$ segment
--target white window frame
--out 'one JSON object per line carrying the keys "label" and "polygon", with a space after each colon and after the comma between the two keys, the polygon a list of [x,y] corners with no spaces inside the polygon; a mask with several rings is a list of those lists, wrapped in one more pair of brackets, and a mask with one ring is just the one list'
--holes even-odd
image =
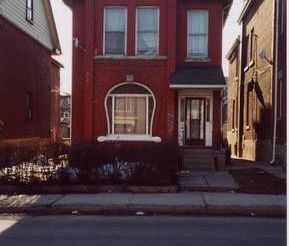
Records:
{"label": "white window frame", "polygon": [[[151,135],[151,130],[153,129],[149,129],[149,118],[148,120],[149,112],[149,98],[153,96],[152,95],[144,94],[111,94],[113,95],[109,95],[109,97],[112,97],[112,116],[111,114],[112,120],[112,124],[111,129],[112,129],[110,134],[115,135],[139,135],[137,134],[116,134],[114,130],[115,124],[114,125],[115,119],[115,98],[121,98],[119,97],[130,98],[135,98],[139,97],[141,98],[145,98],[145,100],[146,106],[145,104],[146,110],[145,114],[146,112],[145,133],[143,134],[148,135]],[[141,135],[143,135],[142,134],[138,134]]]}
{"label": "white window frame", "polygon": [[[106,114],[107,126],[107,135],[105,136],[98,136],[97,139],[99,142],[110,141],[137,141],[156,142],[160,142],[162,141],[160,137],[152,135],[154,117],[156,108],[156,102],[155,97],[152,91],[146,86],[142,84],[135,82],[123,82],[112,87],[107,93],[104,101],[104,105]],[[152,110],[151,121],[147,123],[149,127],[148,134],[111,134],[111,128],[113,124],[113,122],[112,121],[110,126],[110,122],[109,114],[108,110],[107,103],[109,96],[114,95],[118,95],[116,94],[111,94],[112,91],[118,87],[119,87],[127,84],[131,84],[140,86],[145,88],[150,94],[144,94],[145,96],[152,97],[153,101],[153,108]],[[123,95],[130,96],[135,95],[133,94],[120,94]],[[149,109],[149,105],[147,105],[147,109],[148,109]],[[112,107],[114,105],[113,101],[112,103]],[[148,114],[146,118],[148,121]],[[142,95],[140,94],[135,94],[137,95]],[[147,114],[149,111],[147,110]],[[148,99],[147,102],[149,101]],[[113,113],[113,108],[112,111]]]}
{"label": "white window frame", "polygon": [[[209,10],[207,9],[189,9],[187,12],[187,59],[192,60],[199,60],[208,59],[209,57],[209,21],[210,17],[209,14]],[[190,12],[194,12],[192,11],[206,11],[207,13],[208,18],[207,35],[207,54],[204,56],[195,56],[189,55],[189,40],[190,42],[189,35],[190,37],[189,30],[190,29],[189,18]]]}
{"label": "white window frame", "polygon": [[[127,23],[128,11],[127,6],[105,6],[103,10],[103,55],[108,56],[126,56],[127,54]],[[113,8],[117,8],[124,9],[125,13],[125,22],[124,32],[125,36],[124,49],[124,54],[107,54],[105,49],[106,39],[105,35],[106,31],[106,9],[111,9]]]}
{"label": "white window frame", "polygon": [[[159,51],[160,35],[160,7],[158,6],[137,6],[136,8],[135,31],[135,55],[138,56],[157,56],[159,55]],[[152,55],[148,55],[138,54],[138,9],[157,9],[157,39],[156,54]]]}

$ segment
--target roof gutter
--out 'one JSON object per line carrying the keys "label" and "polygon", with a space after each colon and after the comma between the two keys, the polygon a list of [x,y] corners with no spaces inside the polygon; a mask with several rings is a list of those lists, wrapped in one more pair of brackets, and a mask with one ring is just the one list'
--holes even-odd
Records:
{"label": "roof gutter", "polygon": [[252,0],[247,0],[247,1],[239,17],[237,22],[239,23],[237,24],[241,24],[241,23],[248,10],[253,2]]}
{"label": "roof gutter", "polygon": [[275,6],[274,7],[275,12],[274,14],[275,22],[274,20],[275,26],[275,55],[274,74],[274,110],[273,129],[273,135],[272,154],[272,158],[270,162],[271,165],[275,165],[276,161],[276,140],[277,120],[277,99],[278,93],[277,95],[278,81],[278,47],[279,47],[278,43],[278,39],[279,19],[279,1],[281,0],[277,0],[275,1],[274,2]]}

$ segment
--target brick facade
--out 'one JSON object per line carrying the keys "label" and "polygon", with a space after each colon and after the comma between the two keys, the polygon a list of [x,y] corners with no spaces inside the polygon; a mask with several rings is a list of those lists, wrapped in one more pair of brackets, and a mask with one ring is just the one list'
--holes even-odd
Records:
{"label": "brick facade", "polygon": [[[122,0],[97,1],[91,0],[85,1],[65,1],[73,8],[73,37],[77,37],[82,47],[73,48],[72,120],[72,142],[80,142],[95,139],[108,134],[108,125],[105,104],[107,93],[116,85],[127,81],[127,75],[133,75],[133,81],[149,88],[155,97],[156,105],[152,127],[152,136],[156,136],[162,139],[169,138],[178,138],[179,130],[179,95],[187,91],[170,88],[170,77],[178,68],[197,69],[201,67],[207,68],[221,67],[222,32],[223,22],[222,18],[223,14],[224,1],[215,0],[209,1],[202,1],[190,0],[186,1],[168,0],[144,0],[140,1]],[[137,6],[158,6],[160,11],[159,22],[159,54],[155,57],[139,57],[135,55],[135,32],[136,28],[135,13]],[[103,28],[104,6],[125,6],[127,10],[127,53],[121,57],[112,57],[103,55]],[[186,61],[187,39],[187,13],[188,9],[207,9],[209,14],[208,61]],[[220,88],[198,88],[193,90],[194,97],[199,97],[203,95],[210,95],[212,104],[212,142],[211,147],[220,149],[221,131],[221,97]]]}
{"label": "brick facade", "polygon": [[[271,0],[265,1],[257,0],[255,1],[248,1],[249,5],[241,20],[242,24],[242,28],[241,45],[233,46],[227,57],[230,61],[229,70],[228,103],[228,119],[229,117],[228,138],[232,153],[238,156],[254,160],[270,161],[272,157],[272,150],[274,118],[274,108],[275,72],[276,65],[275,54],[275,33],[276,23],[274,22],[276,14],[275,0]],[[285,124],[286,120],[285,106],[286,96],[286,82],[282,83],[284,94],[282,97],[282,113],[284,117],[278,120],[278,125]],[[284,127],[277,127],[277,144],[286,145],[286,137],[283,138],[279,136],[286,136],[286,131]],[[284,65],[285,53],[279,48],[279,59],[283,61],[277,65],[282,70],[283,78],[286,78],[286,70]],[[266,58],[261,58],[260,54],[262,51]],[[241,64],[239,67],[235,64]],[[283,50],[285,48],[283,43]]]}
{"label": "brick facade", "polygon": [[0,52],[1,56],[0,63],[0,120],[4,123],[0,133],[0,139],[15,138],[27,138],[36,137],[56,139],[59,133],[59,113],[58,98],[57,93],[59,93],[59,66],[52,63],[51,52],[36,41],[0,16]]}

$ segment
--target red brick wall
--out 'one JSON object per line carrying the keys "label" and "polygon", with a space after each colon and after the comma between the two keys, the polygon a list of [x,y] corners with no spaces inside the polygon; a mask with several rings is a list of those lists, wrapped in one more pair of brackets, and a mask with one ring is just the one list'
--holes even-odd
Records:
{"label": "red brick wall", "polygon": [[[0,138],[13,138],[42,137],[46,138],[50,137],[50,102],[51,80],[51,61],[50,52],[27,35],[0,17],[0,52],[1,56],[0,63],[0,119],[4,122],[4,126],[0,133]],[[30,92],[32,96],[32,120],[28,120],[26,116],[26,92]]]}
{"label": "red brick wall", "polygon": [[[95,139],[99,136],[107,134],[107,124],[104,105],[105,96],[111,87],[126,80],[126,75],[134,75],[134,81],[148,86],[154,93],[156,100],[156,110],[153,125],[153,135],[163,137],[177,136],[177,91],[169,88],[169,80],[171,73],[175,71],[176,66],[184,66],[184,50],[186,50],[186,38],[177,44],[177,37],[185,35],[186,31],[182,21],[177,22],[177,16],[182,15],[182,11],[189,8],[208,8],[210,12],[210,26],[209,49],[209,56],[211,60],[209,63],[201,63],[205,66],[221,65],[222,7],[221,2],[212,0],[205,4],[193,0],[184,2],[173,0],[142,0],[138,1],[126,0],[88,0],[84,1],[73,1],[72,5],[73,11],[73,36],[78,38],[83,49],[73,49],[73,60],[72,113],[72,142],[79,142],[85,140]],[[137,5],[158,5],[160,9],[160,41],[159,54],[167,58],[158,60],[132,59],[128,57],[124,59],[110,59],[98,57],[94,59],[95,55],[100,57],[103,53],[103,10],[105,5],[126,5],[128,10],[127,56],[134,56],[135,44],[135,9]],[[216,139],[220,138],[220,116],[219,108],[214,117],[218,128],[215,132]],[[199,63],[190,63],[190,66],[199,66]],[[219,140],[214,140],[214,143],[219,144]],[[221,102],[216,102],[218,106]]]}
{"label": "red brick wall", "polygon": [[[194,1],[187,0],[182,2],[182,3],[177,5],[177,36],[176,34],[177,42],[177,66],[217,66],[221,66],[222,44],[222,24],[223,26],[222,17],[222,5],[221,1]],[[208,54],[209,62],[185,62],[187,54],[187,11],[191,9],[205,9],[209,11],[209,27],[208,34],[209,32],[208,41]]]}

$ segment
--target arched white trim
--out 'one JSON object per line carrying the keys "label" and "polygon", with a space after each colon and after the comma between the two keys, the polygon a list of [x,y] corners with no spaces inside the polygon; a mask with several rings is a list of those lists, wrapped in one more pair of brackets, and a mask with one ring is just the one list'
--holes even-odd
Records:
{"label": "arched white trim", "polygon": [[[98,137],[98,141],[102,142],[103,141],[115,140],[132,141],[140,141],[144,140],[145,141],[150,141],[159,142],[162,140],[158,137],[152,137],[152,130],[155,112],[156,106],[156,100],[153,92],[150,88],[143,84],[136,82],[123,82],[113,86],[107,93],[105,97],[104,104],[106,116],[107,126],[107,136],[100,136]],[[110,134],[111,132],[111,127],[109,118],[109,114],[107,104],[108,99],[111,94],[113,90],[124,85],[130,85],[128,84],[139,86],[145,88],[150,94],[153,100],[153,108],[150,125],[149,130],[149,134],[140,135],[138,134],[132,134],[126,135],[128,134],[120,135],[114,135]],[[140,137],[143,136],[143,139]],[[149,110],[148,107],[147,110]]]}

